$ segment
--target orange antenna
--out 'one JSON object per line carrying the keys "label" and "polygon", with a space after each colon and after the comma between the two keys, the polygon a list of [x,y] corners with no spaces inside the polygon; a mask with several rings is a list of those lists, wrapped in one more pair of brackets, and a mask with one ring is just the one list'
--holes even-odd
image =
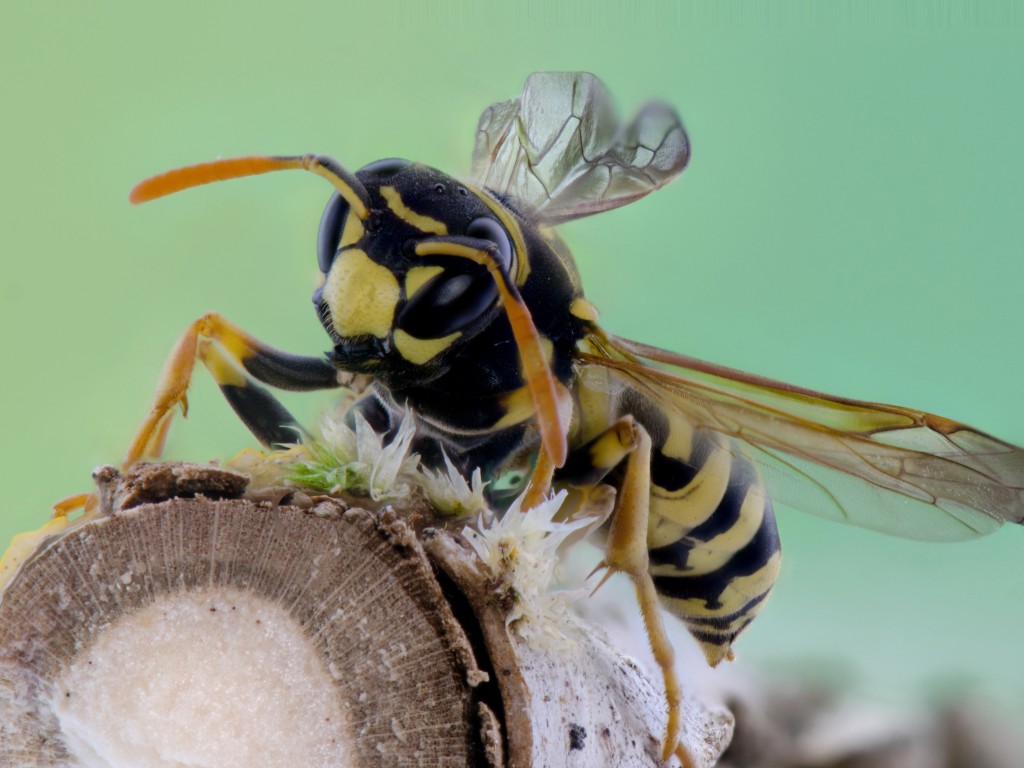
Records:
{"label": "orange antenna", "polygon": [[190,188],[210,183],[283,170],[296,169],[308,170],[328,180],[345,200],[359,219],[366,221],[370,212],[369,194],[356,177],[331,158],[317,155],[298,156],[252,156],[219,160],[179,168],[145,179],[133,188],[129,197],[131,203],[138,204]]}
{"label": "orange antenna", "polygon": [[453,238],[438,237],[421,240],[414,250],[418,256],[439,255],[466,258],[485,267],[497,285],[500,300],[511,326],[523,368],[525,380],[537,413],[543,447],[555,468],[562,467],[566,460],[568,451],[566,434],[568,427],[561,416],[558,391],[554,377],[546,358],[540,337],[527,307],[514,284],[489,252],[463,243]]}

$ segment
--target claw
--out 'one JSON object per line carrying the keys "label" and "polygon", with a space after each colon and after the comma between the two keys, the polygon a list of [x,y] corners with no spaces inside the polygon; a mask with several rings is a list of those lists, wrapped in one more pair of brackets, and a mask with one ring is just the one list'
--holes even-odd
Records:
{"label": "claw", "polygon": [[590,594],[591,597],[607,582],[616,571],[608,564],[606,560],[602,560],[587,576],[585,580],[588,580],[592,577],[599,571],[603,569],[607,569],[605,573],[597,584],[593,589]]}
{"label": "claw", "polygon": [[72,495],[60,500],[53,504],[52,508],[53,512],[53,518],[65,518],[70,514],[78,509],[82,509],[86,512],[92,511],[99,502],[97,495],[91,492]]}

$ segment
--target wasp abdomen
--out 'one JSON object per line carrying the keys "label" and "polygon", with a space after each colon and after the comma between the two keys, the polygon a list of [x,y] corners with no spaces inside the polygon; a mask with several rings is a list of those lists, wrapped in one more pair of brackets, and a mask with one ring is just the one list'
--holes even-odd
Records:
{"label": "wasp abdomen", "polygon": [[[729,655],[732,641],[755,617],[777,577],[781,557],[779,539],[771,503],[752,461],[726,438],[695,435],[686,440],[672,434],[653,452],[651,501],[648,539],[651,576],[665,606],[685,623],[713,666]],[[672,456],[673,450],[687,455]]]}

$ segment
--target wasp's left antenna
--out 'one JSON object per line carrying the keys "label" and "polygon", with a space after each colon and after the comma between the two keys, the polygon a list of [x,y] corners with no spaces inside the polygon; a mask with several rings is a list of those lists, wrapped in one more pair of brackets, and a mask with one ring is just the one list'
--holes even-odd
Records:
{"label": "wasp's left antenna", "polygon": [[301,156],[252,156],[219,160],[178,168],[149,178],[136,185],[130,193],[129,200],[134,204],[142,203],[196,186],[237,178],[283,170],[296,169],[308,170],[328,180],[345,200],[359,219],[365,221],[370,215],[370,200],[367,191],[355,176],[330,157],[309,154]]}

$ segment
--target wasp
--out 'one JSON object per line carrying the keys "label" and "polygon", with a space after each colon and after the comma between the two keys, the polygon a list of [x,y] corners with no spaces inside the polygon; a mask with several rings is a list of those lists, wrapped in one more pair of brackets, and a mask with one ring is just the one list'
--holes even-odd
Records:
{"label": "wasp", "polygon": [[125,464],[160,455],[174,407],[183,406],[195,362],[202,361],[249,430],[266,446],[294,443],[298,424],[266,387],[308,391],[342,386],[354,373],[370,378],[370,388],[350,407],[381,433],[394,432],[408,413],[416,420],[416,448],[425,464],[441,469],[448,456],[466,476],[479,467],[497,507],[524,493],[527,507],[547,497],[552,488],[592,489],[603,482],[617,489],[600,569],[627,574],[634,584],[655,657],[664,677],[669,712],[663,756],[691,760],[679,743],[681,691],[660,608],[682,619],[713,665],[732,656],[731,645],[759,612],[779,572],[781,554],[773,507],[778,504],[901,536],[940,540],[968,539],[1024,519],[1024,450],[968,426],[922,411],[831,396],[710,364],[605,333],[585,295],[573,257],[553,226],[631,203],[679,176],[690,159],[690,142],[676,111],[662,102],[649,103],[629,122],[621,123],[603,84],[588,73],[534,73],[518,98],[490,105],[479,118],[470,181],[403,159],[382,159],[353,172],[326,156],[244,157],[180,168],[142,181],[130,194],[135,204],[209,182],[289,169],[309,170],[335,187],[318,227],[317,256],[321,281],[311,298],[333,347],[324,357],[300,356],[273,349],[214,312],[191,323],[168,358],[151,411],[128,448]]}

